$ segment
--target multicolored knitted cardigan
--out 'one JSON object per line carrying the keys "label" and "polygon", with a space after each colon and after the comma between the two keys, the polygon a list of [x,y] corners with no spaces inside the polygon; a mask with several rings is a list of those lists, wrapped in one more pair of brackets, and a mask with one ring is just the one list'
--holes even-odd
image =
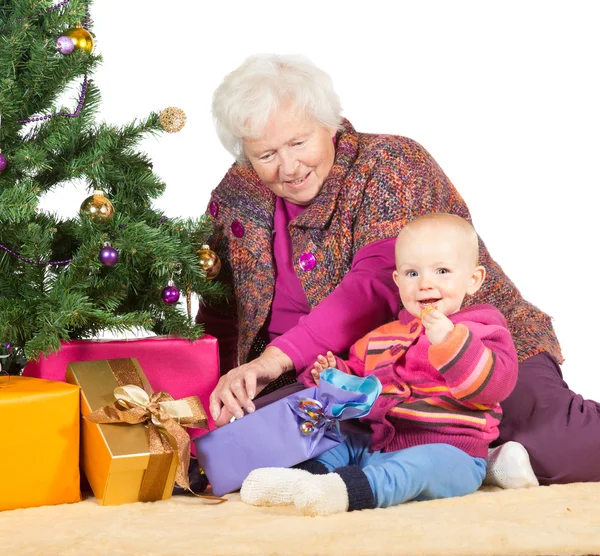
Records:
{"label": "multicolored knitted cardigan", "polygon": [[[294,261],[298,261],[301,253],[312,252],[316,258],[316,267],[305,273],[296,262],[295,267],[311,307],[315,306],[334,290],[351,267],[354,256],[360,248],[376,240],[394,237],[407,222],[429,212],[450,212],[471,221],[467,206],[452,184],[429,153],[415,141],[404,137],[358,133],[348,121],[344,121],[344,129],[338,133],[334,165],[320,193],[306,210],[290,224]],[[262,182],[249,164],[235,163],[211,195],[209,211],[214,221],[214,233],[209,243],[220,257],[223,265],[220,279],[232,281],[235,298],[222,310],[238,318],[238,359],[240,364],[247,361],[253,343],[268,316],[274,293],[275,276],[272,251],[273,218],[276,197]],[[518,290],[490,255],[480,239],[480,263],[486,267],[488,274],[481,290],[464,305],[488,303],[498,308],[506,318],[520,361],[544,351],[562,363],[561,351],[549,317],[523,298]]]}

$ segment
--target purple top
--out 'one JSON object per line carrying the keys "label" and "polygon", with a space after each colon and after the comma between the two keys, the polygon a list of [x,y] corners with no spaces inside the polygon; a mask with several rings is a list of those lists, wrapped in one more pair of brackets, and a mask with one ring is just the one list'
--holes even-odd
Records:
{"label": "purple top", "polygon": [[391,275],[395,267],[394,254],[395,238],[379,240],[363,247],[355,256],[352,267],[338,286],[330,295],[311,311],[301,284],[294,269],[291,240],[288,229],[289,223],[307,207],[295,205],[278,197],[274,217],[274,233],[273,248],[276,271],[275,293],[270,316],[265,325],[270,345],[278,347],[291,358],[298,374],[311,368],[318,355],[330,350],[334,353],[345,353],[352,343],[371,330],[384,323],[387,315],[399,312],[399,296]]}
{"label": "purple top", "polygon": [[270,314],[265,325],[265,329],[270,342],[287,332],[297,324],[300,318],[310,312],[310,307],[299,279],[296,274],[293,264],[293,251],[288,226],[292,220],[304,212],[306,206],[293,204],[278,196],[276,200],[274,219],[273,254],[275,273],[275,291]]}
{"label": "purple top", "polygon": [[[278,196],[274,216],[274,230],[273,249],[276,272],[275,292],[270,314],[263,329],[270,344],[279,348],[291,358],[300,380],[311,382],[309,372],[317,356],[330,350],[335,354],[345,357],[351,345],[367,333],[395,317],[400,309],[400,299],[391,274],[395,268],[394,251],[395,238],[381,239],[365,246],[355,255],[351,269],[331,294],[311,310],[299,279],[294,269],[293,252],[288,227],[290,222],[308,207],[291,204]],[[225,316],[210,307],[202,307],[201,312],[206,332],[219,338],[221,372],[225,373],[238,365],[233,356],[237,353],[237,325],[234,319]],[[299,375],[306,373],[306,378]]]}

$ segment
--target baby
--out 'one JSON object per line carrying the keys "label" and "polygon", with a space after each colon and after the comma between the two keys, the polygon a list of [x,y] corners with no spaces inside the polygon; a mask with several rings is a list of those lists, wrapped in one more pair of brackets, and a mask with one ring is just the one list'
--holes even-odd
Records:
{"label": "baby", "polygon": [[478,238],[471,224],[458,216],[434,212],[410,222],[398,235],[395,247],[396,269],[393,274],[403,307],[397,320],[370,332],[351,347],[348,360],[344,361],[330,353],[317,358],[311,373],[317,383],[323,368],[331,367],[360,376],[375,374],[383,385],[382,393],[368,416],[361,420],[371,428],[371,434],[351,434],[337,447],[294,468],[262,468],[251,472],[241,487],[241,500],[252,505],[294,505],[306,515],[326,515],[338,512],[396,505],[411,500],[425,500],[466,495],[479,489],[486,474],[486,459],[490,442],[497,438],[501,413],[500,402],[510,394],[516,382],[518,365],[516,352],[503,315],[491,305],[476,305],[462,309],[465,297],[474,295],[484,283],[486,270],[478,264]]}

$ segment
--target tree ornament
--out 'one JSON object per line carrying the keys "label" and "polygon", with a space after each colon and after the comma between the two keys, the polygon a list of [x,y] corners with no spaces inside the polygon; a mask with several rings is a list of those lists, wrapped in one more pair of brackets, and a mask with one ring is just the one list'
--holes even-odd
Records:
{"label": "tree ornament", "polygon": [[58,38],[56,42],[56,48],[59,53],[65,55],[71,54],[75,48],[75,44],[71,37],[63,35]]}
{"label": "tree ornament", "polygon": [[186,122],[186,114],[182,109],[174,107],[168,107],[161,112],[159,118],[162,128],[169,133],[174,133],[180,131],[184,126]]}
{"label": "tree ornament", "polygon": [[180,292],[178,288],[174,284],[173,280],[170,280],[167,286],[163,289],[161,293],[161,297],[164,303],[168,305],[173,305],[177,303],[180,297]]}
{"label": "tree ornament", "polygon": [[69,37],[72,41],[75,48],[85,51],[91,54],[94,48],[94,42],[93,38],[89,32],[80,25],[79,25],[74,28],[70,29],[65,32],[65,36]]}
{"label": "tree ornament", "polygon": [[191,320],[192,316],[192,307],[191,290],[191,286],[188,282],[186,285],[186,308],[188,316]]}
{"label": "tree ornament", "polygon": [[112,204],[104,195],[103,191],[99,190],[94,190],[92,196],[85,199],[80,208],[80,211],[84,213],[95,223],[102,223],[107,221],[114,215],[114,208]]}
{"label": "tree ornament", "polygon": [[1,153],[0,154],[0,174],[4,172],[8,165],[8,161],[6,157]]}
{"label": "tree ornament", "polygon": [[109,242],[106,242],[101,250],[99,254],[99,259],[102,264],[106,266],[112,266],[118,262],[118,254],[117,250],[113,248]]}
{"label": "tree ornament", "polygon": [[220,259],[216,253],[210,249],[209,245],[202,245],[201,249],[197,251],[199,265],[206,275],[206,280],[212,280],[218,275],[221,268],[221,263]]}
{"label": "tree ornament", "polygon": [[4,359],[8,359],[12,353],[12,349],[9,343],[2,343],[0,346],[0,384],[6,381],[8,377],[8,373],[2,369],[2,363]]}

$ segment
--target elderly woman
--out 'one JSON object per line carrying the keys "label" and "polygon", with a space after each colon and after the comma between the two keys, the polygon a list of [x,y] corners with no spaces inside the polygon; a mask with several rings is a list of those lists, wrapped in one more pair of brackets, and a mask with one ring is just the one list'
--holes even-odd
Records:
{"label": "elderly woman", "polygon": [[[405,137],[359,133],[340,115],[341,107],[328,76],[302,57],[251,56],[220,85],[214,94],[213,111],[219,138],[236,161],[212,194],[208,209],[215,223],[211,245],[223,261],[221,279],[232,282],[233,297],[227,305],[202,307],[198,318],[220,342],[222,376],[212,395],[209,409],[219,426],[256,409],[254,398],[270,383],[271,390],[285,376],[305,381],[317,356],[329,350],[340,355],[367,332],[395,318],[400,308],[393,279],[395,236],[406,223],[427,212],[450,212],[470,220],[469,208],[425,148]],[[506,316],[520,359],[519,383],[505,404],[499,442],[515,441],[526,447],[535,473],[542,484],[600,480],[600,405],[571,393],[560,374],[561,352],[549,317],[524,299],[481,242],[481,264],[487,268],[488,279],[469,304],[492,303]],[[502,477],[504,465],[523,466],[528,454],[523,449],[497,453],[492,471]],[[504,446],[521,447],[514,442]]]}

